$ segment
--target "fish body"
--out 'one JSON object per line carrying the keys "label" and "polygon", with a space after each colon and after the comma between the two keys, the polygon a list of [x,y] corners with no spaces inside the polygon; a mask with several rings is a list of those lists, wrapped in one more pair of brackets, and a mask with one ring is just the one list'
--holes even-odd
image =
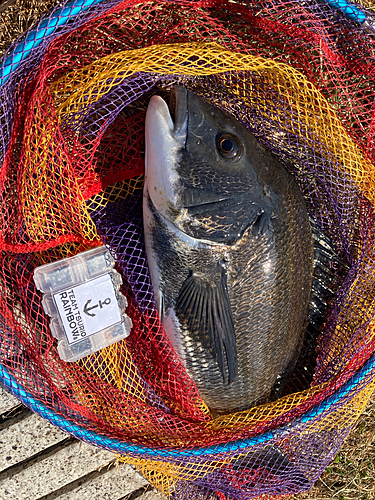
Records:
{"label": "fish body", "polygon": [[171,110],[160,96],[152,96],[146,115],[146,169],[143,208],[146,251],[159,315],[166,333],[203,399],[215,416],[246,409],[267,399],[278,377],[295,363],[303,341],[309,306],[313,272],[313,248],[311,227],[302,194],[291,176],[245,127],[228,114],[212,106],[193,93],[176,86],[172,92]]}

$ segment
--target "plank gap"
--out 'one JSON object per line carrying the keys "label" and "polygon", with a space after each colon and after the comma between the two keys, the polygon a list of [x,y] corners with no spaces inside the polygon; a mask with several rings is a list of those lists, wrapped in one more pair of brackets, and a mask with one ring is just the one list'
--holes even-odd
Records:
{"label": "plank gap", "polygon": [[64,494],[69,493],[77,488],[90,481],[108,472],[112,468],[116,465],[117,460],[114,459],[105,465],[69,483],[54,491],[43,496],[38,498],[37,500],[54,500],[60,496]]}
{"label": "plank gap", "polygon": [[154,490],[153,486],[150,484],[146,484],[148,485],[143,486],[140,488],[131,493],[128,494],[118,499],[119,500],[135,500],[141,496],[142,495],[150,491]]}
{"label": "plank gap", "polygon": [[20,422],[28,417],[32,415],[32,411],[27,408],[24,405],[20,404],[9,410],[5,412],[0,415],[0,431],[8,428]]}
{"label": "plank gap", "polygon": [[77,441],[77,439],[69,436],[65,439],[49,447],[44,449],[28,458],[9,467],[0,472],[0,482],[23,471],[36,463],[38,463]]}

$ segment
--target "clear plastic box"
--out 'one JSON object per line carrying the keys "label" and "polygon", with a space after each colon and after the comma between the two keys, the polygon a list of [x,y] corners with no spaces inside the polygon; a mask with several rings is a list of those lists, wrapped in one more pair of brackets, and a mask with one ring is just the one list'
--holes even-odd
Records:
{"label": "clear plastic box", "polygon": [[37,288],[43,292],[42,304],[45,311],[52,318],[50,325],[52,334],[58,341],[58,353],[64,361],[73,362],[129,336],[132,325],[131,319],[126,314],[127,301],[120,291],[122,280],[121,275],[114,270],[115,261],[104,245],[72,257],[44,265],[34,269],[34,280]]}

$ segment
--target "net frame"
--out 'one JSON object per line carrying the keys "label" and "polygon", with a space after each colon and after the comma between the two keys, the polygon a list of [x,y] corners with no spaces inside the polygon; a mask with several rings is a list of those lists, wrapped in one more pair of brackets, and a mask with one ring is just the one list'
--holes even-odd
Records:
{"label": "net frame", "polygon": [[[49,418],[56,423],[58,415],[56,414],[50,413],[44,409],[42,405],[33,403],[33,398],[26,392],[22,393],[22,389],[17,382],[13,380],[10,374],[6,372],[6,368],[3,372],[3,379],[7,384],[9,388],[25,402],[29,402],[29,406],[34,406],[34,409],[38,408],[37,412],[43,415],[49,414]],[[367,365],[360,371],[360,375],[356,378],[356,376],[352,379],[352,383],[350,383],[345,386],[347,391],[352,390],[354,386],[359,384],[363,382],[369,374],[373,372],[374,366],[373,361],[369,361]],[[329,401],[329,411],[334,412],[335,401],[337,402],[333,396],[332,399],[328,399],[327,402]],[[340,398],[344,398],[348,393],[342,388],[336,396]],[[59,425],[63,428],[64,424],[70,429],[69,433],[74,428],[69,424],[64,423],[60,420],[61,424]],[[272,433],[272,440],[276,437],[276,441],[282,440],[282,436],[277,436],[277,433]],[[100,446],[104,445],[107,447],[109,441],[104,436]],[[266,435],[261,435],[253,444],[253,446],[260,444],[262,441],[261,437]],[[300,422],[305,424],[308,420],[308,416],[306,421],[304,421],[302,416],[300,421],[296,420],[295,423],[298,426]],[[131,453],[137,445],[130,445],[129,449],[127,449],[127,453]],[[239,441],[243,445],[238,444],[235,453],[237,453],[239,448],[243,449],[244,445],[243,441]],[[156,456],[147,449],[147,455],[149,459]],[[194,456],[194,454],[190,448],[186,451],[190,457],[191,452]],[[216,447],[215,450],[210,450],[210,452],[221,453]],[[163,450],[160,452],[161,456],[164,452],[171,453],[167,450]],[[320,406],[328,411],[328,407]],[[288,432],[290,435],[290,427],[288,427]],[[95,439],[92,435],[89,439]],[[116,450],[120,452],[120,447]],[[198,450],[202,451],[202,448],[198,448]],[[316,409],[311,412],[317,411],[320,412]],[[114,445],[111,442],[110,446]],[[97,438],[95,442],[98,442]],[[9,82],[11,79],[9,77]],[[114,448],[111,449],[114,451]],[[319,406],[316,408],[320,408]],[[152,450],[153,452],[156,450]]]}

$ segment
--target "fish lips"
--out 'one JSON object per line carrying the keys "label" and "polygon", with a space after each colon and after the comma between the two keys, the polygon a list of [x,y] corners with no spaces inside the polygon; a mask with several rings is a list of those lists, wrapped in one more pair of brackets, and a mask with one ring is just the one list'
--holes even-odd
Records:
{"label": "fish lips", "polygon": [[[145,140],[146,144],[145,165],[145,192],[148,191],[155,208],[160,212],[165,214],[168,209],[178,207],[178,193],[182,188],[180,178],[176,171],[176,166],[182,150],[185,146],[187,138],[188,121],[187,92],[185,88],[176,86],[172,89],[170,108],[160,96],[155,95],[151,97],[147,110],[145,124]],[[174,122],[171,115],[171,110],[174,117]]]}
{"label": "fish lips", "polygon": [[173,132],[175,137],[180,140],[181,144],[184,148],[186,144],[187,134],[189,113],[188,112],[188,94],[187,90],[183,87],[175,85],[170,94],[169,109],[171,118],[174,117],[174,127]]}

